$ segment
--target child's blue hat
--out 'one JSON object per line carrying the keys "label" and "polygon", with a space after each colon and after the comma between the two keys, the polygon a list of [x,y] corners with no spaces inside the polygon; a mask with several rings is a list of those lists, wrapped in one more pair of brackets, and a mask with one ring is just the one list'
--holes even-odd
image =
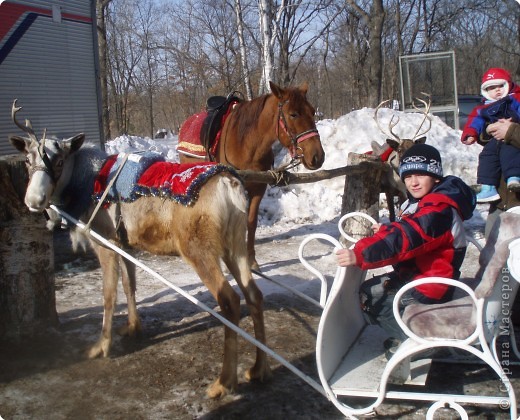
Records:
{"label": "child's blue hat", "polygon": [[402,155],[399,171],[399,176],[403,179],[408,174],[424,174],[429,175],[438,179],[443,179],[443,172],[441,159],[439,151],[432,146],[425,144],[415,144]]}

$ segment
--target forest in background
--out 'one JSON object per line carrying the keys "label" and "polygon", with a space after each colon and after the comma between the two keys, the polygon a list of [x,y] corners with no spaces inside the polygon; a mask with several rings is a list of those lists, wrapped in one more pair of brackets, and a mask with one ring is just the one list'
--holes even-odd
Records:
{"label": "forest in background", "polygon": [[444,51],[455,51],[458,94],[478,94],[483,72],[490,67],[503,67],[510,71],[514,80],[520,80],[520,3],[516,0],[299,0],[96,0],[96,4],[105,140],[124,134],[151,136],[162,127],[175,133],[187,117],[203,108],[208,97],[237,91],[249,99],[268,92],[269,79],[282,86],[297,85],[306,81],[309,85],[308,98],[315,107],[319,118],[336,118],[361,107],[375,107],[382,99],[399,99],[399,56]]}

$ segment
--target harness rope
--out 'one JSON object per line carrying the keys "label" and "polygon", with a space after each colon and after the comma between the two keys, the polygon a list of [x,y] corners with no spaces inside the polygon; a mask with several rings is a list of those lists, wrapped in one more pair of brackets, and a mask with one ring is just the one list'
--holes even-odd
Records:
{"label": "harness rope", "polygon": [[[125,153],[121,163],[119,167],[113,177],[107,185],[94,210],[88,222],[85,226],[85,230],[90,230],[90,226],[96,215],[103,204],[105,199],[113,185],[117,179],[124,166],[130,155],[129,153]],[[118,223],[119,224],[120,220]]]}

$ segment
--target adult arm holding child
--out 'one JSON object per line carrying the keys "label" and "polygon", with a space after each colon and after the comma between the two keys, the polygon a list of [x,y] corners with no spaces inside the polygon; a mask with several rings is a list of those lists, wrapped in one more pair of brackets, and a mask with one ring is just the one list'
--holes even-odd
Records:
{"label": "adult arm holding child", "polygon": [[506,144],[510,144],[516,147],[520,148],[520,123],[515,123],[510,119],[501,119],[494,123],[489,125],[486,130],[488,134],[500,141],[504,141]]}

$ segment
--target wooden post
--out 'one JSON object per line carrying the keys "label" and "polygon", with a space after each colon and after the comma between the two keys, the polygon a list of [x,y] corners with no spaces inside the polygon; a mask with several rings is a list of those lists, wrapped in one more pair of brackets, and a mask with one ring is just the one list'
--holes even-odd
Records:
{"label": "wooden post", "polygon": [[0,339],[14,339],[32,335],[43,328],[56,325],[58,321],[55,302],[53,234],[46,228],[44,214],[31,214],[23,202],[27,181],[23,155],[0,157]]}
{"label": "wooden post", "polygon": [[[341,215],[356,211],[365,213],[371,216],[376,220],[379,220],[379,197],[381,189],[380,182],[383,168],[372,165],[368,166],[366,162],[373,162],[378,159],[364,154],[349,153],[347,161],[349,165],[367,165],[367,170],[363,175],[351,176],[346,176],[342,204]],[[365,220],[358,220],[348,219],[345,223],[344,230],[355,238],[363,238],[372,234],[371,225]],[[342,239],[342,243],[347,246],[351,245],[346,240]]]}

